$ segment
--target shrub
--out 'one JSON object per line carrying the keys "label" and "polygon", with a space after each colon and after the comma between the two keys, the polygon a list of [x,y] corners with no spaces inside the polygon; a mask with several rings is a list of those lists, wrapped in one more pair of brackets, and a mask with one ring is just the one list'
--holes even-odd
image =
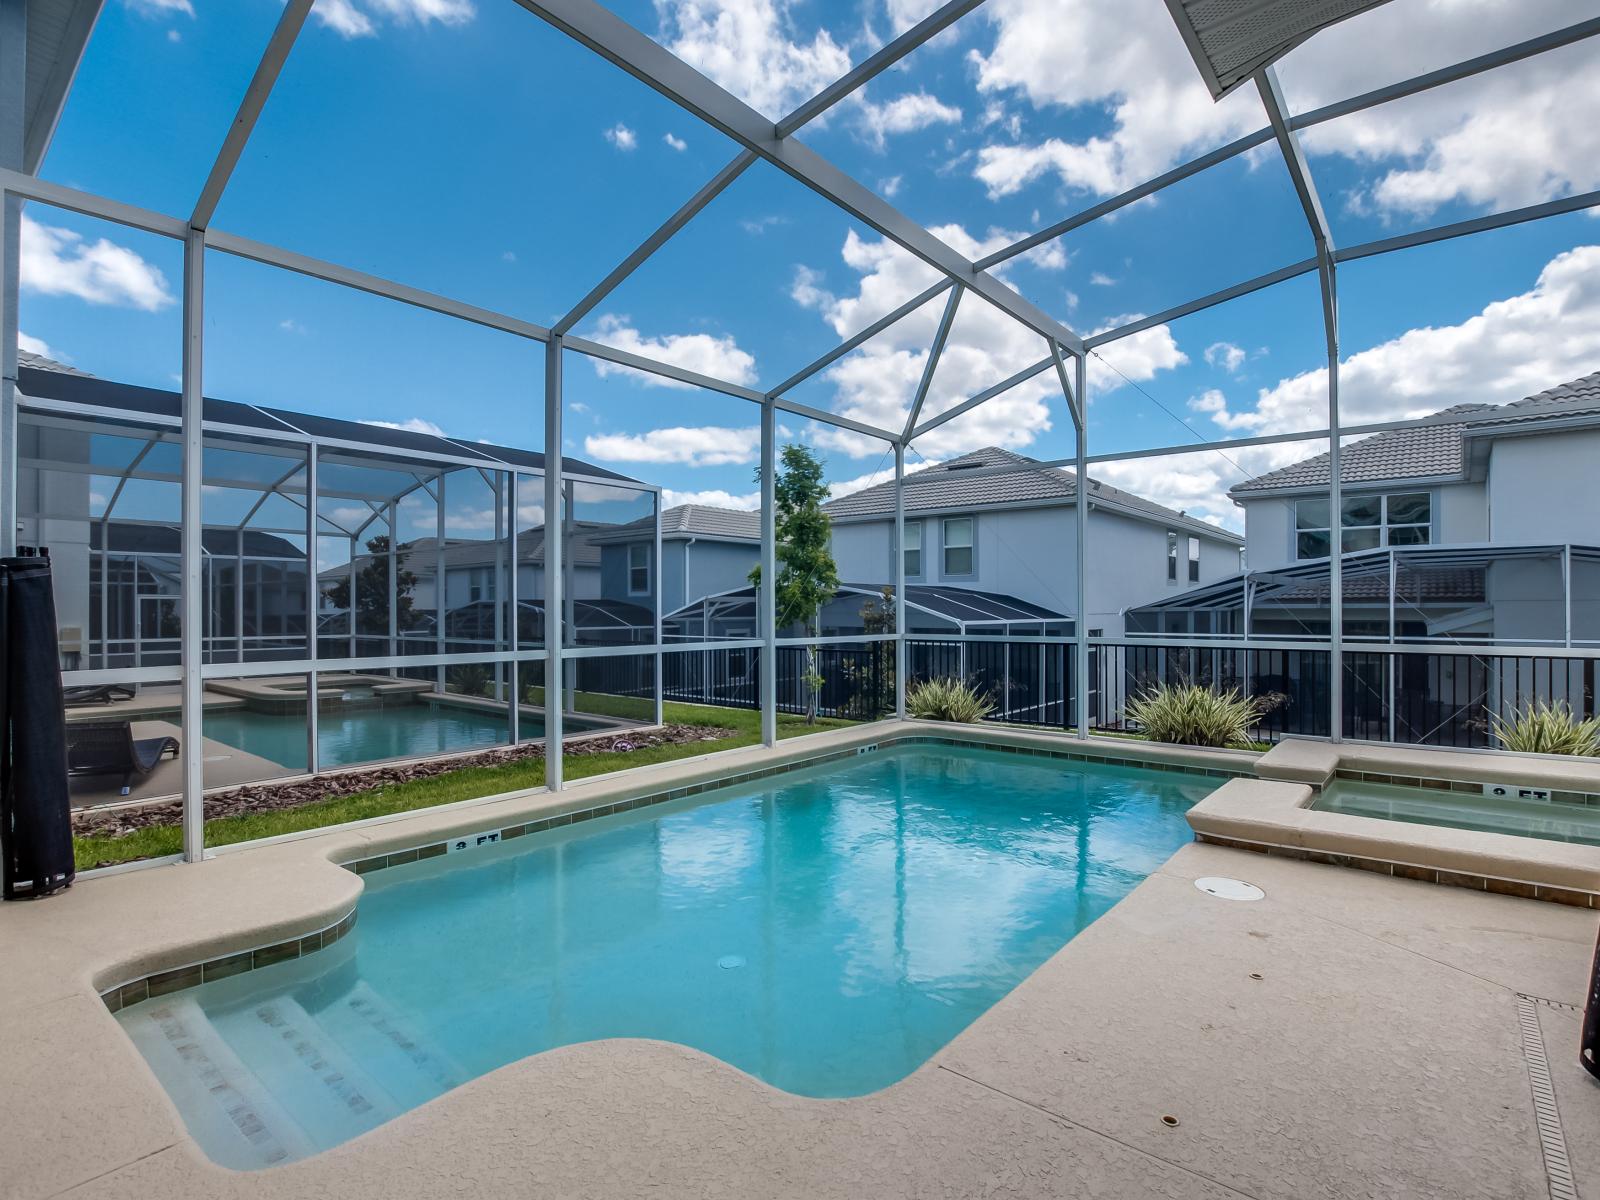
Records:
{"label": "shrub", "polygon": [[1236,688],[1224,693],[1203,686],[1161,684],[1129,701],[1126,715],[1139,726],[1146,739],[1168,743],[1208,747],[1223,747],[1248,741],[1250,730],[1263,718],[1264,708],[1256,700],[1243,697]]}
{"label": "shrub", "polygon": [[447,691],[453,691],[466,696],[484,696],[488,694],[492,680],[491,668],[477,664],[466,664],[449,667],[446,674]]}
{"label": "shrub", "polygon": [[906,703],[909,714],[919,719],[966,723],[981,722],[996,706],[988,696],[978,693],[968,681],[952,678],[935,678],[912,684],[907,690]]}
{"label": "shrub", "polygon": [[1600,756],[1600,716],[1580,720],[1569,705],[1563,701],[1551,704],[1535,700],[1525,708],[1514,710],[1509,722],[1496,715],[1491,718],[1494,732],[1504,749],[1517,752],[1585,756]]}

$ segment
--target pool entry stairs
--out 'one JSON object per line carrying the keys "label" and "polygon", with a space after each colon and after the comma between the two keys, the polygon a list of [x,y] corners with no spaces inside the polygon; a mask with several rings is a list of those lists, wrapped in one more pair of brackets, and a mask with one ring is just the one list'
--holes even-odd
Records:
{"label": "pool entry stairs", "polygon": [[186,991],[137,1004],[119,1017],[184,1114],[193,1135],[221,1164],[239,1169],[261,1168],[302,1158],[367,1131],[467,1080],[471,1075],[423,1040],[362,981],[356,980],[327,1002],[309,1009],[303,996],[278,996],[207,1011]]}

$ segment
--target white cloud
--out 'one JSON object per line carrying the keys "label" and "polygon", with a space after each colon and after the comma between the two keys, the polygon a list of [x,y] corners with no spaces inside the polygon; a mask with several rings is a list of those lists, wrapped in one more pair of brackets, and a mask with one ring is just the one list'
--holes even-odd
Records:
{"label": "white cloud", "polygon": [[667,146],[675,151],[681,152],[687,149],[687,141],[668,131],[663,137],[663,141]]}
{"label": "white cloud", "polygon": [[285,318],[279,322],[279,329],[285,332],[302,335],[308,334],[309,330],[302,323],[293,318]]}
{"label": "white cloud", "polygon": [[1091,274],[1089,281],[1091,285],[1105,287],[1114,286],[1117,281],[1113,278],[1101,272],[1096,271]]}
{"label": "white cloud", "polygon": [[1214,105],[1161,0],[1133,0],[1112,6],[1092,0],[989,0],[982,10],[997,31],[989,53],[971,52],[979,91],[999,98],[1016,95],[1039,108],[1093,106],[1109,110],[1110,129],[1076,142],[1053,136],[1041,142],[986,146],[979,151],[975,175],[995,197],[1012,193],[1044,175],[1054,174],[1068,187],[1098,194],[1115,193],[1159,173],[1185,155],[1228,140],[1264,123],[1259,102],[1248,88]]}
{"label": "white cloud", "polygon": [[[893,467],[889,466],[871,471],[848,480],[838,481],[828,484],[829,499],[837,499],[891,481],[894,477]],[[930,460],[918,464],[915,468],[908,466],[907,471],[908,478],[918,470],[937,465],[936,461]]]}
{"label": "white cloud", "polygon": [[920,91],[902,95],[882,104],[864,100],[860,104],[861,126],[868,141],[879,149],[884,148],[888,135],[913,132],[938,124],[952,124],[960,122],[962,115],[960,108],[945,103],[931,95]]}
{"label": "white cloud", "polygon": [[509,264],[514,264],[518,261],[518,257],[514,250],[506,249],[500,256],[502,261]]}
{"label": "white cloud", "polygon": [[746,232],[753,235],[763,234],[768,228],[789,223],[789,218],[778,213],[757,218],[747,218],[740,221],[741,228]]}
{"label": "white cloud", "polygon": [[74,296],[90,303],[157,311],[175,302],[164,273],[132,250],[102,238],[89,243],[79,233],[65,228],[41,224],[24,214],[21,220],[20,286],[42,294]]}
{"label": "white cloud", "polygon": [[178,14],[194,17],[195,13],[190,0],[124,0],[125,6],[142,16],[159,19]]}
{"label": "white cloud", "polygon": [[1236,373],[1246,360],[1248,354],[1240,346],[1224,341],[1219,341],[1208,346],[1204,352],[1204,358],[1207,364],[1224,369],[1230,374]]}
{"label": "white cloud", "polygon": [[878,185],[881,192],[886,198],[892,199],[899,191],[903,182],[903,177],[897,174],[880,180]]}
{"label": "white cloud", "polygon": [[735,494],[719,489],[695,491],[680,491],[664,487],[662,494],[663,507],[668,508],[690,504],[748,511],[758,510],[761,502],[759,490],[743,494]]}
{"label": "white cloud", "polygon": [[57,361],[66,361],[57,353],[43,340],[32,336],[23,331],[19,330],[17,336],[19,350],[38,355]]}
{"label": "white cloud", "polygon": [[589,435],[584,442],[585,455],[611,462],[664,464],[669,463],[701,467],[749,464],[755,461],[759,447],[760,427],[737,428],[705,426],[655,429],[641,434],[611,434]]}
{"label": "white cloud", "polygon": [[851,67],[850,52],[823,29],[806,43],[793,38],[789,6],[781,0],[657,0],[660,29],[657,39],[670,51],[769,117],[783,116],[846,73]]}
{"label": "white cloud", "polygon": [[[973,172],[995,198],[1051,176],[1068,188],[1104,196],[1124,190],[1196,154],[1258,128],[1265,122],[1258,97],[1248,84],[1220,103],[1212,103],[1163,4],[1153,0],[1107,5],[1088,0],[989,0],[983,10],[997,32],[991,49],[970,53],[980,93],[1024,99],[1038,109],[1101,110],[1110,125],[1087,137],[1025,141],[1018,126],[1007,128],[1011,141],[981,147]],[[1426,214],[1453,200],[1502,209],[1600,186],[1600,123],[1592,81],[1600,67],[1600,46],[1585,43],[1310,129],[1304,135],[1309,152],[1352,157],[1377,174],[1346,199],[1354,208]],[[1541,0],[1534,15],[1527,5],[1486,0],[1432,0],[1428,3],[1389,4],[1329,29],[1294,52],[1282,71],[1291,108],[1302,111],[1527,37],[1532,28],[1556,28],[1594,15],[1591,0]]]}
{"label": "white cloud", "polygon": [[425,434],[440,437],[447,436],[442,428],[435,423],[423,418],[413,417],[399,422],[383,420],[364,420],[359,423],[382,428]]}
{"label": "white cloud", "polygon": [[[903,428],[944,303],[942,298],[930,302],[827,370],[822,378],[834,387],[833,409],[839,413],[890,430]],[[932,417],[1039,360],[1045,349],[1038,335],[971,293],[962,302],[922,412]],[[935,271],[888,241],[864,239],[852,231],[841,248],[844,261],[859,277],[855,294],[839,296],[821,286],[819,274],[801,268],[790,291],[797,303],[817,311],[840,338],[846,338],[937,280]],[[989,444],[1024,449],[1065,415],[1054,374],[1046,372],[938,428],[917,442],[922,455],[944,457]],[[1165,326],[1117,344],[1116,365],[1140,382],[1184,361]],[[972,260],[1016,239],[1011,231],[993,230],[979,239],[957,224],[933,229],[932,233]],[[860,457],[882,452],[882,442],[846,431],[828,430],[818,434],[818,443]],[[1045,268],[1061,269],[1067,262],[1059,246],[1046,246],[1023,260]],[[1090,362],[1096,391],[1112,390],[1124,381],[1097,359]]]}
{"label": "white cloud", "polygon": [[[615,348],[661,361],[727,382],[749,386],[756,382],[756,362],[752,355],[739,348],[733,337],[704,334],[672,334],[657,338],[646,337],[629,325],[626,317],[607,314],[601,317],[591,337]],[[692,385],[594,358],[592,362],[598,375],[603,378],[615,374],[627,374],[649,385],[685,389]]]}
{"label": "white cloud", "polygon": [[[1420,417],[1459,403],[1507,403],[1593,371],[1600,360],[1600,244],[1567,250],[1549,261],[1530,290],[1492,303],[1457,325],[1419,327],[1343,359],[1340,372],[1341,420],[1348,425]],[[1238,525],[1238,510],[1224,497],[1228,486],[1327,449],[1321,443],[1289,443],[1103,464],[1100,470],[1108,479],[1157,501]],[[1252,403],[1236,408],[1215,388],[1190,402],[1191,409],[1208,414],[1219,427],[1255,435],[1299,431],[1327,424],[1327,372],[1321,368],[1285,378],[1259,391]]]}
{"label": "white cloud", "polygon": [[[359,6],[355,0],[317,0],[311,11],[323,24],[345,38],[373,36],[378,31],[375,16],[386,18],[397,24],[457,26],[471,21],[477,15],[472,0],[362,0]],[[169,0],[155,0],[162,4]]]}
{"label": "white cloud", "polygon": [[620,122],[614,126],[604,131],[604,138],[618,149],[629,153],[637,147],[637,136],[635,132],[624,124]]}

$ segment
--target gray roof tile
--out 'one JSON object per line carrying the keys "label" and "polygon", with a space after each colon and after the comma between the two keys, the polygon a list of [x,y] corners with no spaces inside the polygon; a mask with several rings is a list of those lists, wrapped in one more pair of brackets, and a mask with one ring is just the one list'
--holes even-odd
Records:
{"label": "gray roof tile", "polygon": [[[1471,418],[1471,423],[1446,423],[1380,433],[1346,446],[1342,451],[1340,474],[1342,484],[1360,484],[1461,474],[1465,466],[1465,440],[1485,424],[1496,427],[1574,415],[1600,415],[1600,371],[1506,405],[1464,404],[1441,410],[1436,416],[1460,414]],[[1327,452],[1240,483],[1229,491],[1235,495],[1327,485],[1332,480]]]}
{"label": "gray roof tile", "polygon": [[[906,513],[992,508],[1051,501],[1070,502],[1076,493],[1076,476],[1073,470],[1039,465],[1036,460],[999,447],[987,447],[905,476],[904,505]],[[1237,541],[1234,533],[1090,477],[1091,503],[1108,503],[1163,523],[1172,524]],[[890,481],[828,502],[824,507],[835,520],[891,515],[894,510],[894,483]],[[965,475],[973,467],[1017,466],[1018,470],[1001,474]]]}

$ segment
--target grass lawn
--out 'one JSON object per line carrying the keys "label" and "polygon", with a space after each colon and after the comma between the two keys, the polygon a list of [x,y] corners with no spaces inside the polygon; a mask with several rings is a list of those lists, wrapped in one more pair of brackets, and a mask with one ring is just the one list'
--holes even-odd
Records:
{"label": "grass lawn", "polygon": [[[304,805],[297,808],[217,818],[206,822],[205,839],[207,846],[225,845],[445,804],[544,784],[544,760],[529,760],[469,768]],[[665,723],[712,726],[726,730],[726,736],[715,741],[647,747],[640,750],[565,756],[565,777],[575,779],[759,743],[760,713],[749,710],[669,703],[664,705]],[[74,838],[77,869],[181,853],[182,845],[180,826],[153,826],[118,837]],[[849,726],[855,722],[822,718],[809,727],[802,716],[778,714],[779,738]],[[583,712],[598,712],[599,708],[579,705]]]}

